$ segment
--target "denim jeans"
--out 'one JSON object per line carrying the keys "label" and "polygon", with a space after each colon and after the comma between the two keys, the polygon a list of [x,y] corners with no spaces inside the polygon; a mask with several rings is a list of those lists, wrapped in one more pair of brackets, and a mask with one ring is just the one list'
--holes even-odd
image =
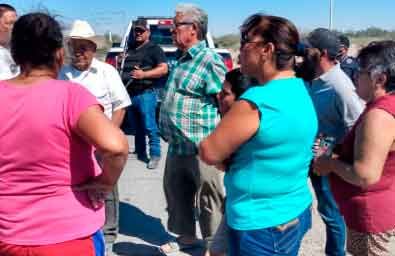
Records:
{"label": "denim jeans", "polygon": [[94,234],[92,235],[92,239],[94,247],[95,252],[95,256],[105,256],[105,248],[103,232],[100,230]]}
{"label": "denim jeans", "polygon": [[254,230],[236,230],[229,227],[228,234],[229,255],[232,256],[257,256],[255,255],[264,256],[297,256],[303,238],[306,233],[311,227],[311,207],[309,206],[295,219],[285,224],[276,227],[272,227]]}
{"label": "denim jeans", "polygon": [[326,226],[326,242],[325,251],[326,255],[331,256],[345,256],[345,248],[346,230],[344,220],[340,213],[331,191],[329,181],[327,176],[318,176],[314,174],[310,175],[312,185],[315,192],[318,204],[318,210]]}
{"label": "denim jeans", "polygon": [[157,99],[156,92],[152,89],[147,89],[142,92],[131,97],[132,103],[128,112],[128,116],[129,122],[134,122],[135,132],[135,150],[138,156],[144,158],[146,155],[146,141],[145,136],[148,135],[149,141],[149,151],[150,157],[160,157],[161,153],[160,146],[160,139],[158,127],[156,121],[156,113]]}

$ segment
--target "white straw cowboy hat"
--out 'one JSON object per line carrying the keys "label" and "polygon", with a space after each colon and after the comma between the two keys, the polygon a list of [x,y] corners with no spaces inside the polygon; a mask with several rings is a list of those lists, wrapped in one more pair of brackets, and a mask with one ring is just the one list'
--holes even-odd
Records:
{"label": "white straw cowboy hat", "polygon": [[95,40],[94,42],[95,33],[93,29],[87,21],[81,20],[75,20],[70,31],[69,36],[70,38],[79,39],[83,39],[91,41],[96,44]]}

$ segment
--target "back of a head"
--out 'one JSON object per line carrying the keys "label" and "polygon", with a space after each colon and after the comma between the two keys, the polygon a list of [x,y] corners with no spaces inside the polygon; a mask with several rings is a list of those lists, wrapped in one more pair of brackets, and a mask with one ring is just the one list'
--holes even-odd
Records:
{"label": "back of a head", "polygon": [[[325,28],[318,28],[310,32],[306,37],[302,39],[300,45],[299,43],[298,56],[300,56],[304,59],[295,66],[296,76],[301,78],[306,81],[310,81],[314,79],[321,74],[319,70],[321,63],[322,58],[325,58],[326,61],[332,65],[336,65],[336,57],[338,56],[340,49],[340,41],[338,35],[333,31],[329,30]],[[322,55],[325,50],[326,54]]]}
{"label": "back of a head", "polygon": [[198,29],[198,39],[200,40],[204,40],[207,33],[208,27],[208,16],[206,12],[204,10],[193,4],[178,4],[176,7],[176,14],[180,14],[184,17],[183,20],[185,22],[190,22],[196,25]]}
{"label": "back of a head", "polygon": [[21,16],[14,25],[11,38],[11,52],[16,64],[20,65],[22,69],[25,67],[33,68],[35,67],[44,66],[52,68],[55,63],[55,55],[57,50],[63,47],[63,37],[59,23],[52,17],[44,13],[36,12],[38,13],[31,13]]}
{"label": "back of a head", "polygon": [[275,48],[274,59],[278,70],[292,69],[299,42],[299,34],[295,25],[290,21],[282,17],[266,15],[264,14],[258,13],[253,15],[252,15],[245,20],[240,29],[242,38],[246,37],[249,34],[261,37],[265,43],[272,43]]}
{"label": "back of a head", "polygon": [[349,38],[345,35],[344,34],[340,34],[338,37],[341,45],[342,46],[348,49],[350,46],[350,42]]}
{"label": "back of a head", "polygon": [[361,69],[368,71],[372,77],[378,74],[385,74],[387,77],[386,91],[391,91],[395,90],[395,41],[389,40],[385,40],[383,41],[378,41],[372,42],[367,46],[361,49],[358,55],[357,59],[359,63]]}
{"label": "back of a head", "polygon": [[249,88],[258,84],[258,80],[249,77],[241,73],[240,68],[236,68],[226,73],[225,80],[231,85],[231,89],[237,99]]}
{"label": "back of a head", "polygon": [[318,28],[309,33],[309,34],[306,39],[308,43],[311,47],[319,49],[322,53],[325,50],[330,61],[335,61],[337,56],[338,56],[341,45],[338,35],[333,31],[329,30],[325,28]]}
{"label": "back of a head", "polygon": [[10,11],[15,12],[16,14],[16,10],[13,6],[6,4],[0,4],[0,18],[2,17],[5,12]]}

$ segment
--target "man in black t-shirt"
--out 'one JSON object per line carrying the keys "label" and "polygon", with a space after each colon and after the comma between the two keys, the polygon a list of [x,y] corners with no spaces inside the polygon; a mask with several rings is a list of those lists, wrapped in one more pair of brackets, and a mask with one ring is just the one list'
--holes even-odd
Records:
{"label": "man in black t-shirt", "polygon": [[[143,19],[138,19],[133,26],[134,40],[130,45],[125,58],[121,75],[128,92],[131,97],[132,105],[128,111],[128,116],[129,122],[133,122],[135,129],[135,149],[138,159],[148,163],[146,168],[153,169],[157,168],[161,154],[159,132],[155,118],[157,102],[157,95],[154,87],[156,80],[166,75],[168,71],[165,54],[159,46],[149,41],[150,32],[147,22]],[[147,158],[145,136],[148,135],[149,141],[149,150],[150,158]]]}

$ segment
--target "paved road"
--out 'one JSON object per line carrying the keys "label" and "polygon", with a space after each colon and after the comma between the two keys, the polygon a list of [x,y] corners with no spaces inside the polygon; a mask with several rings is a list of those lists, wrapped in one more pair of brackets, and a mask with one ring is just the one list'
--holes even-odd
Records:
{"label": "paved road", "polygon": [[[145,256],[158,255],[157,247],[165,242],[173,236],[166,231],[167,213],[165,209],[165,201],[162,186],[162,179],[165,161],[163,157],[157,170],[150,170],[146,169],[145,164],[137,160],[135,154],[130,154],[128,163],[123,173],[119,183],[120,195],[120,234],[114,247],[114,251],[119,255],[132,256]],[[324,227],[318,215],[316,210],[313,210],[313,228],[309,231],[304,240],[299,255],[306,256],[317,256],[324,255],[324,246],[325,236]],[[192,256],[198,256],[202,255],[202,251],[196,250],[172,254],[175,256],[187,255]],[[167,144],[162,143],[164,150],[164,157],[166,154]],[[133,147],[133,139],[131,136],[130,140],[131,150]],[[392,248],[395,256],[395,242]]]}

